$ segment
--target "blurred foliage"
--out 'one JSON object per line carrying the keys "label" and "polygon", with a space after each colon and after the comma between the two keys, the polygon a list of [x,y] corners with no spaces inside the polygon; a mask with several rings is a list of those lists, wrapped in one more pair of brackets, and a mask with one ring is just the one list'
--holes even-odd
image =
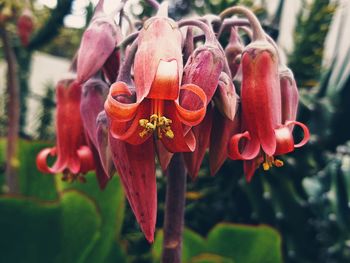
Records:
{"label": "blurred foliage", "polygon": [[[124,217],[124,194],[118,177],[114,177],[103,192],[99,189],[95,174],[91,173],[86,175],[87,183],[83,184],[77,183],[68,184],[61,181],[58,176],[44,175],[37,171],[35,161],[37,153],[45,147],[49,146],[48,143],[31,142],[22,140],[20,144],[20,186],[21,194],[17,196],[0,195],[0,225],[1,231],[0,248],[0,262],[15,263],[28,262],[75,262],[87,263],[100,262],[126,262],[124,249],[121,240],[120,232]],[[3,163],[4,140],[0,140],[0,163]],[[0,182],[3,187],[3,171],[0,171]],[[7,190],[2,187],[2,191]]]}
{"label": "blurred foliage", "polygon": [[[254,227],[250,226],[222,223],[215,226],[208,234],[207,238],[205,239],[189,229],[184,229],[183,240],[182,262],[187,263],[202,262],[253,263],[282,263],[282,257],[280,248],[281,244],[280,234],[270,227],[264,226],[260,226]],[[162,249],[163,235],[163,231],[158,231],[155,242],[153,246],[152,253],[154,258],[154,262],[160,262]]]}
{"label": "blurred foliage", "polygon": [[310,6],[306,6],[306,8],[301,8],[297,20],[297,24],[295,32],[295,43],[294,41],[295,48],[289,59],[289,64],[297,79],[300,86],[303,87],[312,87],[317,85],[319,81],[321,73],[321,69],[325,39],[327,35],[333,15],[337,6],[336,1],[326,0],[314,0]]}

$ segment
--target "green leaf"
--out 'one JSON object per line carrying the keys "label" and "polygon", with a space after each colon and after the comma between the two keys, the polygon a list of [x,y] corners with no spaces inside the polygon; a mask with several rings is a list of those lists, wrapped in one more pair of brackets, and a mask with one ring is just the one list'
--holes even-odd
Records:
{"label": "green leaf", "polygon": [[208,251],[220,255],[233,259],[237,263],[278,263],[282,262],[281,247],[281,238],[277,231],[270,227],[263,225],[259,226],[237,225],[231,224],[218,224],[209,234],[207,240]]}
{"label": "green leaf", "polygon": [[[214,262],[227,263],[231,262],[240,263],[282,263],[281,244],[281,239],[279,233],[271,227],[263,225],[258,226],[238,225],[234,224],[222,223],[213,228],[208,235],[207,240],[189,229],[184,229],[183,241],[182,262],[189,263],[194,263]],[[156,237],[152,250],[153,256],[155,262],[160,262],[162,250],[163,236],[163,231],[158,231]]]}
{"label": "green leaf", "polygon": [[20,193],[23,195],[38,198],[42,200],[57,200],[57,194],[54,175],[47,174],[43,174],[39,172],[36,166],[36,156],[42,149],[53,146],[50,143],[44,142],[20,140],[19,145],[18,156],[20,164],[19,167],[19,171]]}
{"label": "green leaf", "polygon": [[108,257],[115,245],[116,240],[120,237],[121,229],[123,223],[125,207],[125,200],[123,190],[118,176],[114,176],[108,184],[105,190],[100,190],[94,173],[90,173],[86,175],[87,182],[83,184],[78,182],[70,183],[66,183],[57,178],[57,185],[61,192],[68,189],[77,189],[84,193],[92,199],[97,207],[97,208],[102,219],[102,223],[100,231],[100,236],[97,237],[96,244],[90,252],[85,262],[101,262]]}
{"label": "green leaf", "polygon": [[[205,251],[205,240],[201,236],[189,229],[184,229],[183,235],[183,239],[182,258],[183,262],[187,262],[192,258],[200,254]],[[156,237],[152,249],[153,259],[154,257],[155,262],[160,262],[162,254],[163,236],[163,231],[161,231],[163,230],[157,231]]]}
{"label": "green leaf", "polygon": [[224,257],[212,254],[204,253],[206,254],[200,254],[200,255],[193,258],[188,262],[191,263],[234,263],[233,259],[225,258]]}
{"label": "green leaf", "polygon": [[98,230],[101,225],[101,219],[97,212],[96,207],[92,201],[77,191],[68,191],[61,194],[61,198],[57,201],[46,202],[31,198],[17,197],[0,197],[0,228],[1,234],[0,245],[1,249],[0,258],[0,262],[13,263],[23,263],[60,262],[71,263],[82,262],[88,253],[96,239],[99,234]]}

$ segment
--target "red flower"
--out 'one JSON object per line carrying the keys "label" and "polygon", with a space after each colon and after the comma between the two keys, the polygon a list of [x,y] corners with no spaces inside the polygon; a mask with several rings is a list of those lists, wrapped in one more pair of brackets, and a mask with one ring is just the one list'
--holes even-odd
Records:
{"label": "red flower", "polygon": [[34,27],[33,18],[32,12],[28,9],[25,9],[19,17],[17,21],[17,29],[18,35],[23,46],[27,46],[29,44],[29,40],[30,36],[33,31]]}
{"label": "red flower", "polygon": [[[63,179],[74,179],[77,177],[82,180],[84,179],[78,175],[84,174],[93,169],[94,169],[94,161],[91,151],[87,145],[85,139],[83,125],[79,111],[81,96],[81,88],[79,84],[72,79],[66,79],[60,81],[57,86],[56,91],[57,105],[56,122],[57,138],[55,147],[43,149],[37,156],[36,163],[39,170],[44,173],[50,173],[54,174],[63,172],[65,175]],[[49,167],[47,163],[47,158],[49,155],[58,157],[52,167]]]}
{"label": "red flower", "polygon": [[[136,102],[128,104],[120,101],[117,97],[128,96],[132,95],[126,83],[119,81],[112,85],[111,89],[105,104],[105,109],[110,121],[110,130],[113,137],[117,139],[125,141],[131,144],[138,145],[151,138],[154,132],[164,145],[171,152],[176,152],[193,151],[196,145],[192,131],[185,131],[182,124],[193,126],[201,122],[205,114],[206,96],[202,89],[196,85],[191,84],[187,84],[180,87],[181,79],[183,71],[181,49],[181,33],[172,20],[163,17],[150,19],[145,25],[144,29],[140,33],[138,40],[138,49],[135,56],[134,69],[135,73],[134,78],[136,89]],[[200,100],[202,105],[199,109],[193,111],[183,108],[178,101],[180,89],[190,91],[197,95]]]}
{"label": "red flower", "polygon": [[[205,116],[207,101],[206,95],[201,88],[193,84],[180,85],[183,72],[183,66],[181,46],[181,33],[174,21],[166,17],[157,16],[146,21],[143,28],[140,32],[137,42],[138,46],[134,61],[134,78],[135,88],[130,89],[127,84],[132,85],[121,77],[111,87],[105,105],[105,110],[109,121],[110,141],[115,166],[122,180],[127,197],[137,219],[148,241],[152,242],[155,228],[157,205],[155,171],[155,157],[156,149],[162,149],[171,152],[184,152],[193,151],[196,146],[196,141],[193,133],[189,127],[199,124]],[[189,91],[195,94],[195,99],[199,98],[199,107],[194,110],[183,108],[179,101],[179,95],[181,90]],[[121,68],[121,75],[125,69]]]}
{"label": "red flower", "polygon": [[[242,127],[244,132],[239,134],[234,135],[231,139],[229,147],[229,154],[232,159],[244,160],[244,169],[248,181],[251,179],[257,167],[262,163],[264,170],[268,170],[272,166],[282,166],[283,162],[274,158],[274,156],[288,153],[299,147],[303,146],[309,140],[309,132],[307,127],[302,123],[295,121],[297,106],[297,91],[294,80],[291,77],[287,83],[281,75],[281,85],[278,69],[278,59],[273,50],[267,45],[264,49],[252,47],[243,53],[242,60],[242,87],[241,91],[242,111]],[[293,125],[298,125],[304,130],[304,139],[299,143],[295,145],[292,133]]]}

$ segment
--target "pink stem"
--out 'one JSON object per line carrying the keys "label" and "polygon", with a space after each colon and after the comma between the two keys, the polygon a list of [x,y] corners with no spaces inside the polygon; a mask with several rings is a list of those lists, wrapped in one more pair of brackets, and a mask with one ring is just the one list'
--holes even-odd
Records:
{"label": "pink stem", "polygon": [[19,85],[17,75],[17,63],[15,54],[11,46],[10,42],[9,37],[5,28],[1,26],[0,33],[3,44],[4,55],[7,62],[8,69],[7,80],[8,104],[7,103],[8,111],[8,133],[7,137],[6,160],[6,168],[5,172],[6,182],[8,189],[8,193],[13,194],[19,193],[18,177],[17,173],[18,163],[17,151],[18,141],[19,126],[20,114]]}

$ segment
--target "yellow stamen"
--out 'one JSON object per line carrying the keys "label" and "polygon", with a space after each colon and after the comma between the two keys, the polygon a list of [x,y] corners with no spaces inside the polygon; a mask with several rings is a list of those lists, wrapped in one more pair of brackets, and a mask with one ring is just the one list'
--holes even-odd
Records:
{"label": "yellow stamen", "polygon": [[281,160],[277,159],[274,160],[274,165],[277,167],[282,167],[284,164],[285,163]]}
{"label": "yellow stamen", "polygon": [[166,137],[172,139],[174,138],[174,134],[172,130],[171,131],[171,126],[172,120],[167,118],[164,116],[162,116],[163,112],[163,101],[159,100],[154,100],[152,103],[152,111],[156,113],[151,115],[149,120],[147,119],[140,119],[139,121],[139,125],[144,128],[139,134],[141,138],[142,137],[146,136],[152,133],[157,129],[157,134],[158,138],[162,138],[163,133]]}
{"label": "yellow stamen", "polygon": [[264,172],[265,171],[267,171],[274,166],[278,167],[282,167],[284,164],[282,160],[276,159],[272,156],[268,156],[265,154],[264,158],[264,162],[262,164]]}
{"label": "yellow stamen", "polygon": [[263,165],[263,169],[264,171],[268,171],[270,169],[270,165],[266,162],[264,162]]}

